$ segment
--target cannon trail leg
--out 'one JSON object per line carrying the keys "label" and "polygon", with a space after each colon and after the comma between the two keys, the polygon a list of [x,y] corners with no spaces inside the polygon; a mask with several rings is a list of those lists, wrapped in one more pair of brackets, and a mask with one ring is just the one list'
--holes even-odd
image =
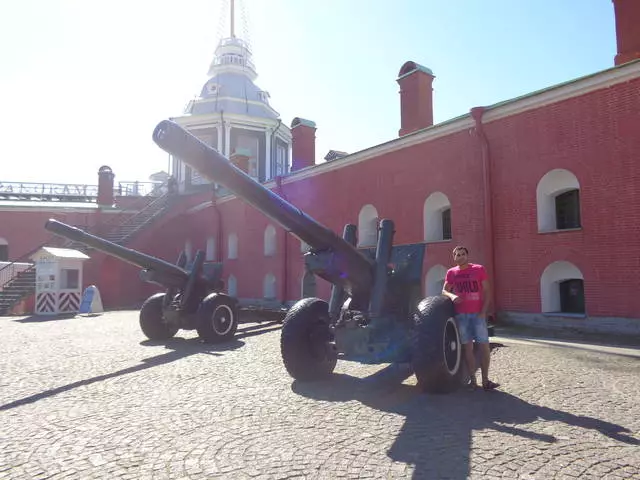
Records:
{"label": "cannon trail leg", "polygon": [[[163,304],[164,308],[168,307],[174,299],[178,292],[178,288],[174,287],[169,287],[167,289]],[[176,264],[180,268],[185,268],[187,261],[186,251],[182,250],[179,255]]]}
{"label": "cannon trail leg", "polygon": [[381,222],[379,235],[376,252],[375,276],[375,280],[372,291],[369,306],[369,311],[372,319],[382,316],[385,297],[387,290],[388,267],[391,257],[391,253],[393,244],[394,224],[391,220],[386,219]]}
{"label": "cannon trail leg", "polygon": [[[339,317],[340,311],[345,299],[345,295],[344,288],[337,284],[334,284],[332,288],[331,296],[329,304],[329,311],[331,319],[335,320]],[[348,224],[344,226],[343,235],[343,239],[351,245],[355,246],[357,241],[357,226],[353,224]]]}

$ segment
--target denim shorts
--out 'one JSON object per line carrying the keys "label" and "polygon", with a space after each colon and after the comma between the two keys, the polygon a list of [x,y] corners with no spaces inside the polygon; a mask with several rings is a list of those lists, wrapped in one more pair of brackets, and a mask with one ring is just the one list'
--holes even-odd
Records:
{"label": "denim shorts", "polygon": [[489,343],[489,336],[486,318],[479,318],[478,313],[460,313],[455,316],[458,326],[460,336],[460,340],[463,345],[474,340],[479,343]]}

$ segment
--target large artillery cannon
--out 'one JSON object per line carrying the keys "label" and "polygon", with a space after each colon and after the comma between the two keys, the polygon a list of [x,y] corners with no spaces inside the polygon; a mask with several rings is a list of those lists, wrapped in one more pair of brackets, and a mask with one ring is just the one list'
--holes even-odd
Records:
{"label": "large artillery cannon", "polygon": [[219,264],[204,263],[205,253],[198,249],[192,263],[188,266],[185,252],[181,253],[175,265],[152,256],[116,244],[56,220],[50,219],[45,224],[46,229],[58,235],[93,248],[123,261],[141,268],[140,277],[144,281],[166,287],[165,293],[157,293],[148,298],[141,307],[139,321],[142,332],[151,340],[165,340],[174,336],[179,329],[196,330],[201,338],[208,343],[217,343],[233,337],[238,327],[238,309],[236,299],[222,293],[221,269]]}
{"label": "large artillery cannon", "polygon": [[357,249],[357,226],[348,223],[340,237],[244,173],[216,150],[201,141],[174,122],[162,121],[154,130],[153,139],[162,149],[185,162],[209,181],[221,184],[311,247],[304,257],[306,269],[333,284],[330,302],[317,298],[304,298],[295,303],[285,317],[281,335],[281,353],[285,367],[292,377],[299,380],[313,380],[331,374],[339,357],[370,363],[410,363],[421,387],[428,392],[447,392],[459,385],[462,372],[461,345],[452,302],[445,296],[421,298],[421,273],[424,254],[424,244],[393,246],[394,222],[386,218],[379,222],[376,249]]}

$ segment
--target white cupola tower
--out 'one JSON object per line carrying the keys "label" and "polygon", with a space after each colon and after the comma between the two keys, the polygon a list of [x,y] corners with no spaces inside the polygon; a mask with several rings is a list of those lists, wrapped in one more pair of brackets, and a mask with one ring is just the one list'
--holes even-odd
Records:
{"label": "white cupola tower", "polygon": [[[224,6],[229,6],[230,16],[229,36],[220,39],[209,68],[206,81],[199,96],[189,102],[182,116],[173,120],[228,157],[234,154],[240,154],[247,157],[248,173],[261,182],[267,181],[278,175],[286,175],[290,169],[291,131],[281,120],[278,112],[270,106],[268,92],[259,88],[254,82],[258,77],[248,42],[236,36],[235,27],[236,3],[242,0],[226,0]],[[172,160],[172,174],[178,182],[181,192],[190,193],[210,184],[177,158]]]}

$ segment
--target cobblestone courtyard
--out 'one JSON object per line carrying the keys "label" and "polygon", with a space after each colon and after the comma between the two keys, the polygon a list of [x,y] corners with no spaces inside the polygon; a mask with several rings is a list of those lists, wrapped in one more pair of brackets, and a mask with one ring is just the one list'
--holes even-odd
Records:
{"label": "cobblestone courtyard", "polygon": [[212,347],[200,343],[194,332],[182,331],[168,343],[147,342],[138,328],[137,312],[116,312],[93,317],[52,320],[5,318],[0,319],[0,479],[58,478],[103,479],[300,478],[537,478],[640,478],[640,354],[622,350],[613,353],[500,338],[492,356],[493,378],[504,385],[500,392],[460,392],[444,396],[418,394],[413,375],[402,381],[401,371],[340,361],[332,380],[307,385],[291,381],[282,364],[279,351],[280,324],[242,324],[234,342]]}

